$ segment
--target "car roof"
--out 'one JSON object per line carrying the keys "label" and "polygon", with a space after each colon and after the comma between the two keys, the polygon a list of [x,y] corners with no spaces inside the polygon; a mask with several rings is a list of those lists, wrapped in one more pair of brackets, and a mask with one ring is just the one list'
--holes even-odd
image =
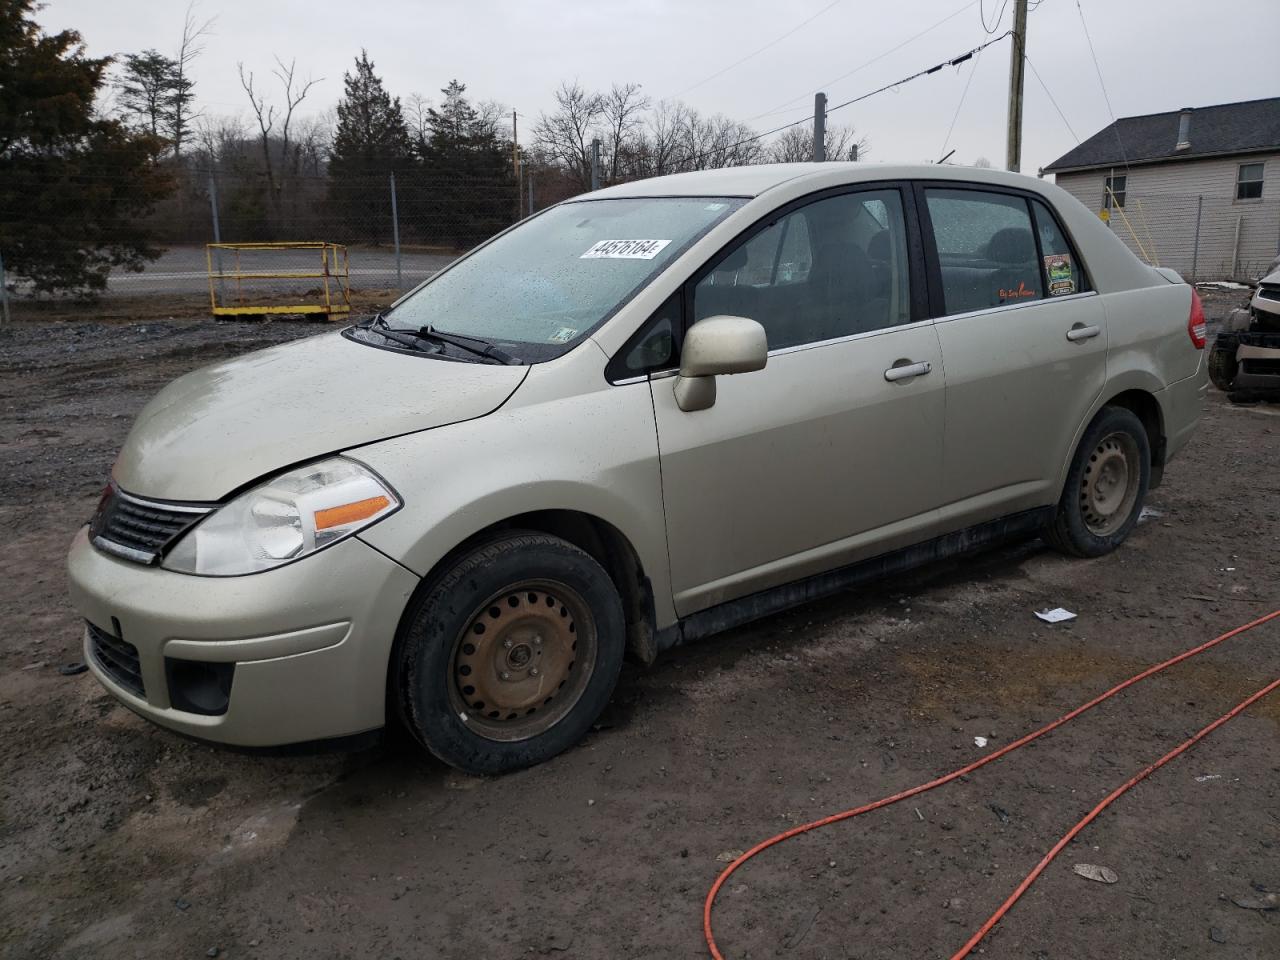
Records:
{"label": "car roof", "polygon": [[1028,189],[1042,189],[1044,181],[1024,175],[986,168],[933,164],[894,164],[859,161],[833,161],[752,165],[674,174],[621,184],[578,196],[576,201],[617,198],[700,196],[757,197],[782,184],[805,179],[821,180],[829,187],[833,173],[843,173],[841,181],[847,183],[912,179],[939,179],[983,183]]}

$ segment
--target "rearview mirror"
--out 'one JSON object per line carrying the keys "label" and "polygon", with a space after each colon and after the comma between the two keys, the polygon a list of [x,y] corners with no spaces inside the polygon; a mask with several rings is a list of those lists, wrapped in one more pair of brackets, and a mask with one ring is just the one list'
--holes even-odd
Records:
{"label": "rearview mirror", "polygon": [[768,349],[766,333],[758,322],[742,316],[717,315],[698,321],[688,329],[681,351],[681,365],[675,384],[675,398],[680,409],[687,412],[706,409],[715,404],[716,394],[715,377],[759,370],[766,366]]}

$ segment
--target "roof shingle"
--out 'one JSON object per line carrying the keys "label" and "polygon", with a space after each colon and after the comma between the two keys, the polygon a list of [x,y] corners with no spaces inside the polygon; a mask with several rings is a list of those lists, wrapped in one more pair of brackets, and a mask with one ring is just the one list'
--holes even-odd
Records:
{"label": "roof shingle", "polygon": [[1191,112],[1188,149],[1176,150],[1181,110],[1135,117],[1120,118],[1044,168],[1048,172],[1228,154],[1280,150],[1280,97],[1195,108]]}

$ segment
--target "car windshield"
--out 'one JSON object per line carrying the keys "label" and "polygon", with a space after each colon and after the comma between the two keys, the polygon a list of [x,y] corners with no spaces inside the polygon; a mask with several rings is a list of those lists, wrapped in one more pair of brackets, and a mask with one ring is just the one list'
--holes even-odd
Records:
{"label": "car windshield", "polygon": [[554,358],[605,320],[694,241],[745,201],[733,198],[633,198],[562,203],[507,232],[412,293],[385,315],[389,325],[399,330],[427,328],[493,342],[528,361]]}

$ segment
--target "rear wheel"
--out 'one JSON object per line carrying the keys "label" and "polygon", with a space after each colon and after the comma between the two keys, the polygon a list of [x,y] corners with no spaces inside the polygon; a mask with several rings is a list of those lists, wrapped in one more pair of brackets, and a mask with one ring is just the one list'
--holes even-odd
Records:
{"label": "rear wheel", "polygon": [[1230,334],[1220,334],[1215,339],[1207,361],[1210,380],[1217,389],[1228,392],[1238,372],[1238,363],[1236,357],[1238,343],[1236,337]]}
{"label": "rear wheel", "polygon": [[401,715],[409,729],[433,754],[453,766],[474,773],[501,773],[538,763],[570,747],[584,735],[608,702],[624,657],[624,624],[621,601],[608,575],[592,557],[562,539],[535,533],[514,533],[466,553],[416,601],[406,620],[395,677]]}
{"label": "rear wheel", "polygon": [[1129,409],[1108,406],[1102,410],[1086,431],[1071,465],[1055,519],[1044,534],[1046,540],[1061,552],[1080,557],[1095,557],[1111,552],[1125,540],[1137,521],[1150,482],[1150,448],[1148,436],[1140,419]]}

